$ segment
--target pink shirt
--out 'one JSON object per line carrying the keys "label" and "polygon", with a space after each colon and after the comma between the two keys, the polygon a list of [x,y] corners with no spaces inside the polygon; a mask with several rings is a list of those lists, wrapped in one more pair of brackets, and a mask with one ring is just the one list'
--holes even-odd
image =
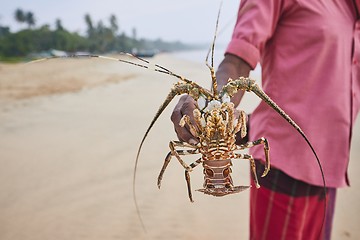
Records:
{"label": "pink shirt", "polygon": [[[241,57],[254,68],[259,61],[262,66],[262,86],[265,92],[295,120],[303,130],[314,147],[321,161],[328,187],[340,187],[348,185],[347,172],[352,125],[359,110],[360,104],[360,21],[356,14],[360,6],[360,0],[341,0],[337,1],[317,0],[243,0],[240,7],[236,26],[230,43],[227,48],[227,52]],[[254,140],[264,136],[270,141],[270,159],[273,166],[278,168],[294,178],[316,185],[322,186],[322,179],[316,160],[307,144],[295,130],[273,110],[262,102],[252,114],[250,126],[250,139]],[[250,150],[254,158],[264,160],[264,153],[261,145]]]}

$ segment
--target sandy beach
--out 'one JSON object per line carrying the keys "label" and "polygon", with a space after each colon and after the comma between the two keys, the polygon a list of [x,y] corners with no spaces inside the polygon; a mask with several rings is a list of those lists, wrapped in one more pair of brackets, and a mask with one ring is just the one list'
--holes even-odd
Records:
{"label": "sandy beach", "polygon": [[[32,64],[0,64],[0,240],[14,240],[123,239],[248,239],[248,197],[248,191],[220,198],[210,197],[194,191],[193,195],[195,202],[191,204],[188,198],[183,168],[177,161],[172,161],[165,173],[161,190],[156,187],[157,176],[167,153],[169,140],[177,139],[169,116],[177,99],[168,107],[155,125],[143,147],[138,168],[136,190],[139,207],[147,232],[143,231],[136,213],[132,193],[132,180],[135,157],[140,141],[157,109],[165,98],[176,79],[154,72],[121,63],[97,59],[59,59]],[[352,187],[339,189],[333,233],[333,239],[360,239],[359,223],[360,219],[360,161],[360,122],[358,118],[354,128],[349,174]],[[159,54],[153,61],[203,85],[210,86],[210,73],[204,65],[179,59],[169,54]],[[249,184],[248,161],[234,162],[233,174],[236,185],[245,185]],[[193,191],[202,187],[202,172],[200,167],[191,173]],[[240,107],[249,112],[257,105],[258,99],[249,93]]]}

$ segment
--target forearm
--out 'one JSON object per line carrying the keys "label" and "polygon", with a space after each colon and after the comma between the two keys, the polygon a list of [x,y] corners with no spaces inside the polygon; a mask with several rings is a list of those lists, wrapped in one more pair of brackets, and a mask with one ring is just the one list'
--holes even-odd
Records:
{"label": "forearm", "polygon": [[[220,89],[225,85],[227,84],[229,78],[234,79],[236,79],[242,76],[244,77],[248,77],[250,72],[251,68],[245,61],[238,57],[234,55],[230,54],[226,54],[224,59],[223,60],[220,64],[218,69],[216,73],[217,82],[218,84],[218,88]],[[235,105],[236,106],[239,104],[242,97],[244,93],[243,91],[239,91],[232,99],[232,101]]]}

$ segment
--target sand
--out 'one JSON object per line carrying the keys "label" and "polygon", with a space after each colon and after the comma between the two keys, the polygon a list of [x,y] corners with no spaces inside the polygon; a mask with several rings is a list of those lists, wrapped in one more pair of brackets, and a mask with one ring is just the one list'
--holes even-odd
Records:
{"label": "sand", "polygon": [[[138,168],[136,189],[138,202],[147,233],[143,232],[137,216],[132,194],[132,181],[134,162],[139,143],[155,112],[166,96],[176,79],[121,63],[96,59],[54,60],[29,65],[15,64],[0,64],[0,240],[77,239],[248,239],[248,192],[219,198],[204,195],[193,191],[194,203],[189,203],[182,166],[176,161],[171,162],[165,173],[161,190],[157,190],[156,179],[168,149],[168,141],[176,138],[169,117],[176,100],[169,107],[155,125],[144,145]],[[360,124],[359,119],[355,125],[349,170],[352,187],[339,190],[333,234],[333,239],[360,239],[360,231],[358,226],[360,207],[360,182],[358,178],[360,150]],[[204,84],[209,81],[209,70],[203,65],[177,59],[170,55],[162,54],[152,60],[167,67],[180,74]],[[236,162],[233,170],[236,184],[248,185],[248,162]],[[193,190],[202,187],[202,172],[200,167],[191,174]],[[241,107],[250,112],[258,101],[255,97],[248,95]]]}

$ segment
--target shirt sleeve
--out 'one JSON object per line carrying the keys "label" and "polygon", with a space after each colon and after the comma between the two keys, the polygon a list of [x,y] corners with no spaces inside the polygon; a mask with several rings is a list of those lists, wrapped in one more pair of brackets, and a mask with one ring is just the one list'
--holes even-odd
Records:
{"label": "shirt sleeve", "polygon": [[240,5],[237,20],[231,40],[227,48],[226,52],[237,56],[241,58],[249,64],[253,70],[260,59],[261,52],[267,40],[270,39],[275,30],[281,13],[284,0],[243,0]]}

